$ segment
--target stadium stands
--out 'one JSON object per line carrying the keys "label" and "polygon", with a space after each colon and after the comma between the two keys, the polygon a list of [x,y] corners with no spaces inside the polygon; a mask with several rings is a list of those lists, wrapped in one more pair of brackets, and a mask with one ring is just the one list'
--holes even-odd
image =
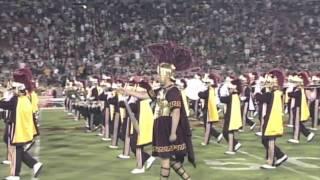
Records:
{"label": "stadium stands", "polygon": [[50,84],[63,81],[64,77],[71,75],[82,75],[102,72],[124,75],[137,72],[153,74],[152,68],[154,64],[143,48],[146,44],[165,41],[174,41],[191,48],[194,55],[196,64],[204,70],[213,69],[223,72],[236,71],[264,70],[274,67],[281,67],[290,70],[316,70],[319,64],[320,42],[320,3],[316,0],[266,0],[256,1],[234,0],[138,0],[104,1],[100,0],[76,1],[57,0],[53,1],[27,0],[5,0],[0,2],[0,54],[1,72],[8,72],[15,67],[18,61],[28,62],[34,73],[41,81]]}

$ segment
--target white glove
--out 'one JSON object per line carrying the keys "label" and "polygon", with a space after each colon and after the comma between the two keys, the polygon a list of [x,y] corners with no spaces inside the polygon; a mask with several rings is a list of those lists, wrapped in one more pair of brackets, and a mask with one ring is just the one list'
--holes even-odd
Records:
{"label": "white glove", "polygon": [[240,99],[242,101],[246,100],[247,98],[245,96],[241,96]]}
{"label": "white glove", "polygon": [[125,101],[127,98],[127,96],[120,96],[119,99],[119,101]]}

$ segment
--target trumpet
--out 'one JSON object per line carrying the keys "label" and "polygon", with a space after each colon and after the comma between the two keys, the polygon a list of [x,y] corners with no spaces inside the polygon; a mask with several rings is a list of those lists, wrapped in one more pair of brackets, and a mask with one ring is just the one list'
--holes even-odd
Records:
{"label": "trumpet", "polygon": [[0,87],[0,93],[3,93],[8,91],[12,91],[16,88],[15,87],[11,87],[3,88],[5,87]]}
{"label": "trumpet", "polygon": [[1,87],[0,88],[0,92],[3,93],[7,91],[8,89]]}
{"label": "trumpet", "polygon": [[271,82],[265,82],[257,85],[253,85],[250,87],[258,88],[256,87],[265,88],[271,88],[276,86],[277,85]]}
{"label": "trumpet", "polygon": [[316,89],[320,88],[320,84],[314,84],[306,86],[305,85],[304,89]]}
{"label": "trumpet", "polygon": [[[320,88],[320,84],[312,84],[305,86],[304,87],[303,83],[292,83],[296,86],[297,86],[301,87],[305,89],[315,89]],[[289,86],[284,86],[287,87]]]}

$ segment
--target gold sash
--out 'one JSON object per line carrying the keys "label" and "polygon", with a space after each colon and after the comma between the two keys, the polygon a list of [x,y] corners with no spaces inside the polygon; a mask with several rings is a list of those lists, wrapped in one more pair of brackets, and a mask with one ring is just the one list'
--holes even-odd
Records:
{"label": "gold sash", "polygon": [[283,116],[282,118],[283,111],[282,100],[281,95],[282,97],[282,92],[278,90],[276,90],[273,94],[273,102],[269,118],[267,126],[265,131],[265,135],[268,136],[272,136],[283,135]]}
{"label": "gold sash", "polygon": [[29,142],[33,140],[35,134],[37,134],[36,130],[34,126],[33,117],[33,110],[32,105],[29,98],[26,96],[19,96],[18,99],[16,110],[16,118],[15,125],[14,134],[12,138],[12,143],[24,143]]}
{"label": "gold sash", "polygon": [[231,100],[232,104],[231,107],[230,122],[229,127],[229,131],[236,130],[238,130],[241,126],[242,128],[242,122],[241,109],[240,98],[238,94],[233,94],[231,98],[232,98]]}
{"label": "gold sash", "polygon": [[211,87],[209,89],[208,106],[208,112],[207,119],[208,117],[207,121],[210,122],[215,122],[219,121],[219,114],[217,108],[216,96],[215,89]]}
{"label": "gold sash", "polygon": [[309,120],[310,114],[310,113],[307,100],[306,97],[305,91],[304,88],[301,88],[301,111],[300,118],[301,116],[300,120],[303,122]]}
{"label": "gold sash", "polygon": [[139,124],[139,131],[140,131],[137,142],[137,145],[143,145],[148,144],[152,142],[153,134],[153,123],[154,125],[153,113],[149,103],[150,103],[151,100],[150,99],[140,100]]}

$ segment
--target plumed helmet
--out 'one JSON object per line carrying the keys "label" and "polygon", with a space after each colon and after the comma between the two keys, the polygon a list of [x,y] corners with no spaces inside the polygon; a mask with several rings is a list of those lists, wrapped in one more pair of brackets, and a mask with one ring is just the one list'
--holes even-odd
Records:
{"label": "plumed helmet", "polygon": [[32,84],[32,80],[30,78],[33,76],[31,75],[30,77],[30,72],[32,71],[29,71],[25,68],[21,68],[23,69],[19,69],[15,71],[14,70],[13,77],[14,82],[23,84],[26,90],[29,90],[27,91],[31,92],[33,88]]}
{"label": "plumed helmet", "polygon": [[306,86],[310,84],[310,81],[309,76],[307,72],[301,72],[298,74],[299,78],[301,78],[303,82],[303,85]]}
{"label": "plumed helmet", "polygon": [[236,86],[236,90],[240,93],[242,92],[242,83],[240,79],[235,79],[231,81],[231,84]]}
{"label": "plumed helmet", "polygon": [[285,76],[284,75],[282,71],[277,69],[273,69],[275,70],[272,70],[268,73],[271,78],[273,78],[276,82],[279,87],[283,87],[284,83]]}

